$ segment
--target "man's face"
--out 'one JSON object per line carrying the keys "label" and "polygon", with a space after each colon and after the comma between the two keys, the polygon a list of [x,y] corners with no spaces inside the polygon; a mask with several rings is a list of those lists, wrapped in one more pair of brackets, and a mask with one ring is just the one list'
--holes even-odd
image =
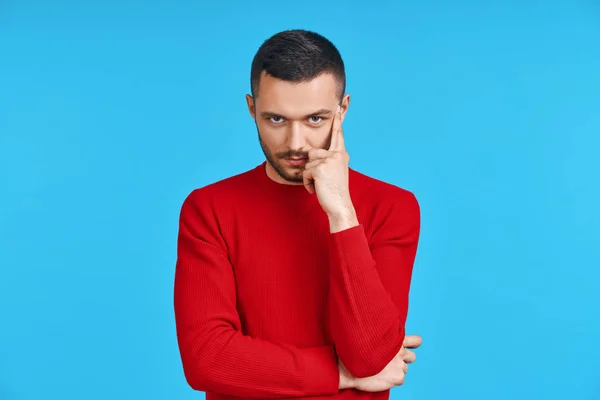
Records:
{"label": "man's face", "polygon": [[[301,184],[304,167],[309,149],[327,149],[330,143],[333,120],[339,102],[338,85],[333,75],[323,74],[308,82],[294,83],[274,78],[264,73],[261,78],[257,99],[246,96],[250,112],[255,121],[259,134],[259,140],[267,161],[267,174],[277,182],[288,184]],[[349,105],[349,96],[345,95],[342,102],[342,119]]]}

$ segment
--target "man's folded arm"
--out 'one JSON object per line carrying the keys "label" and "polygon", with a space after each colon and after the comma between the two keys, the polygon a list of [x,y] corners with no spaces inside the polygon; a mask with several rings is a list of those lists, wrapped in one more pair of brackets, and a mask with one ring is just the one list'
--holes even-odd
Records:
{"label": "man's folded arm", "polygon": [[349,372],[359,378],[375,375],[383,369],[401,349],[405,334],[404,327],[407,315],[410,284],[420,231],[420,212],[418,202],[412,193],[404,191],[388,208],[386,215],[368,240],[363,224],[331,234],[329,238],[330,260],[330,288],[329,317],[330,329],[337,355]]}
{"label": "man's folded arm", "polygon": [[336,354],[332,346],[304,348],[270,342],[242,335],[240,319],[236,307],[236,291],[233,271],[226,250],[217,236],[218,229],[209,205],[202,202],[197,189],[187,197],[183,204],[180,216],[174,289],[174,306],[178,344],[186,380],[193,389],[240,397],[274,398],[324,395],[338,393],[339,373]]}

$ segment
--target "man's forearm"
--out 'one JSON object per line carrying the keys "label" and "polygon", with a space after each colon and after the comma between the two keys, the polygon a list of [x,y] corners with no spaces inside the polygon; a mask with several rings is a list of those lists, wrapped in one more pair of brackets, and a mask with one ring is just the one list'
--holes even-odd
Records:
{"label": "man's forearm", "polygon": [[356,383],[356,379],[345,367],[338,359],[339,379],[339,390],[354,388]]}
{"label": "man's forearm", "polygon": [[352,213],[340,213],[330,217],[331,231],[329,242],[330,269],[329,314],[330,331],[338,356],[354,377],[360,378],[374,375],[380,372],[400,350],[404,336],[404,327],[408,306],[408,295],[419,230],[418,204],[413,196],[405,196],[389,207],[375,233],[370,231],[368,239],[363,225],[357,225]]}
{"label": "man's forearm", "polygon": [[336,233],[359,225],[355,209],[352,205],[347,205],[342,208],[334,213],[328,214],[329,223],[330,227],[330,233]]}

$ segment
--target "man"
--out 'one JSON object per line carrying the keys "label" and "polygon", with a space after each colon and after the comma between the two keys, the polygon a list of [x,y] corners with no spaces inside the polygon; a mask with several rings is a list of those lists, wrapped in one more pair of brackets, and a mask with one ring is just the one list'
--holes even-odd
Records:
{"label": "man", "polygon": [[420,228],[419,204],[411,192],[369,177],[349,168],[341,125],[351,100],[345,93],[345,70],[340,54],[330,41],[318,34],[302,30],[280,32],[263,43],[254,58],[251,71],[251,95],[246,95],[249,111],[256,124],[265,161],[253,169],[193,191],[183,202],[180,218],[174,298],[178,342],[186,379],[192,388],[207,392],[207,400],[240,398],[331,397],[387,399],[390,389],[403,383],[408,363],[415,361],[415,353],[406,349],[420,346],[419,336],[405,336],[409,288]]}

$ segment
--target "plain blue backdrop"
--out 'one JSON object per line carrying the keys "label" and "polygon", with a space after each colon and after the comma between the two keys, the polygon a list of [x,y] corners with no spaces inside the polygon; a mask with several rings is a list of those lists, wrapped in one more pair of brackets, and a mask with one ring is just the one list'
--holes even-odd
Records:
{"label": "plain blue backdrop", "polygon": [[283,29],[304,28],[322,33],[337,45],[346,61],[351,105],[344,127],[352,168],[413,191],[422,205],[422,231],[411,294],[407,331],[423,335],[424,343],[403,387],[392,390],[392,399],[600,399],[600,234],[600,165],[600,4],[596,1],[473,1],[351,2],[135,1],[0,1],[0,400],[76,399],[199,399],[204,395],[186,386],[176,342],[172,302],[178,216],[182,201],[190,190],[252,168],[264,160],[246,104],[251,59],[263,40]]}

